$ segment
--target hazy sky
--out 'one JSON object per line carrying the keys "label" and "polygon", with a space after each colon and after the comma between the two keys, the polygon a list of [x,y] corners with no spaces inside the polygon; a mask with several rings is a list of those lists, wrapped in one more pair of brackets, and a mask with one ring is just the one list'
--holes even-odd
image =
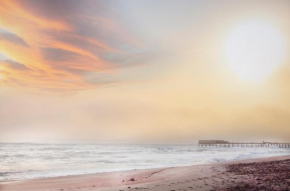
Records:
{"label": "hazy sky", "polygon": [[236,1],[176,0],[172,1],[132,0],[121,1],[115,0],[94,1],[90,0],[27,0],[23,1],[7,0],[0,0],[0,141],[19,142],[66,142],[149,143],[187,143],[202,139],[259,140],[290,141],[290,65],[289,61],[290,27],[290,1]]}

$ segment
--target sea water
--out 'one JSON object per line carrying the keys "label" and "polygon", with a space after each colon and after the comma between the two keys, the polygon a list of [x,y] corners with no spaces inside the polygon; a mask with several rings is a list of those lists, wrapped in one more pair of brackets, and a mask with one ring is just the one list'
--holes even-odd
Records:
{"label": "sea water", "polygon": [[214,162],[235,160],[274,156],[290,155],[290,148],[270,148],[266,147],[262,148],[232,147],[199,147],[196,145],[117,145],[91,144],[48,144],[0,143],[0,181],[16,180],[45,177],[65,176],[70,175],[105,172],[162,167],[182,166],[200,164],[204,164]]}

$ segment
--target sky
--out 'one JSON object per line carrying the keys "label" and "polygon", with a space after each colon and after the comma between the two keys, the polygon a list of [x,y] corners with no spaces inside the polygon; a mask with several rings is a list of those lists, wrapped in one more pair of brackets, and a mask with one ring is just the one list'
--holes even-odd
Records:
{"label": "sky", "polygon": [[290,33],[290,2],[281,0],[273,1],[234,1],[182,0],[176,1],[130,0],[126,1],[112,0],[99,1],[89,0],[28,0],[24,1],[10,0],[0,0],[0,142],[83,142],[106,143],[194,143],[200,139],[250,140],[255,141],[264,140],[290,142],[290,59],[289,55]]}

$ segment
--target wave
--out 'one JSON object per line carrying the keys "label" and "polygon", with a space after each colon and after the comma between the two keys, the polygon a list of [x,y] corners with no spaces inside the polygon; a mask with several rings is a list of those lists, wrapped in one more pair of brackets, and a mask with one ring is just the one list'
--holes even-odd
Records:
{"label": "wave", "polygon": [[290,154],[290,148],[245,148],[199,147],[196,145],[101,145],[95,144],[79,145],[75,144],[71,145],[35,144],[0,144],[0,180],[22,179],[33,178],[57,176],[63,176],[77,174],[82,174],[100,172],[106,172],[124,170],[151,168],[178,166],[182,166],[215,162],[273,156],[286,155]]}

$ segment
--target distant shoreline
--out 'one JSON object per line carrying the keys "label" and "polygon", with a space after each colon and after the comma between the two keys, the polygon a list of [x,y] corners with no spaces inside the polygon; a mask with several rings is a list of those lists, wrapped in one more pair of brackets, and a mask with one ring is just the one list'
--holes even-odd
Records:
{"label": "distant shoreline", "polygon": [[56,177],[24,180],[20,181],[10,181],[0,182],[0,191],[25,191],[56,190],[60,191],[71,190],[71,191],[78,190],[100,190],[104,191],[117,190],[129,190],[132,188],[156,190],[156,191],[184,189],[191,190],[210,190],[228,187],[229,188],[239,182],[244,181],[242,178],[227,171],[229,165],[249,164],[250,165],[257,163],[264,162],[265,164],[270,161],[277,161],[282,163],[285,159],[290,161],[290,155],[285,156],[271,157],[221,162],[217,162],[208,164],[177,167],[160,168],[124,171],[99,173],[79,175],[75,175]]}

